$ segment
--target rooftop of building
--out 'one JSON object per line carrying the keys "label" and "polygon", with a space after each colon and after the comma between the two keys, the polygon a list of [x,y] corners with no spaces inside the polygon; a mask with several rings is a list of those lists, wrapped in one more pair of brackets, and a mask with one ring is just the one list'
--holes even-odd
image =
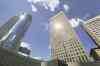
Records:
{"label": "rooftop of building", "polygon": [[85,20],[85,25],[88,24],[89,24],[94,21],[98,19],[100,19],[100,15],[98,15],[94,17],[86,21]]}

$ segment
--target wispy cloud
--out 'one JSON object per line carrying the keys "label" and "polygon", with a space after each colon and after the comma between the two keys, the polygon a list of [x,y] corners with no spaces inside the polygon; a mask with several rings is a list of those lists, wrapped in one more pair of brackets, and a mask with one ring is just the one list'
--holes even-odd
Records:
{"label": "wispy cloud", "polygon": [[32,10],[33,12],[37,12],[38,11],[36,7],[32,4]]}
{"label": "wispy cloud", "polygon": [[50,56],[44,57],[38,56],[34,56],[36,57],[31,57],[34,59],[41,60],[44,61],[42,60],[47,61],[51,59],[51,57]]}
{"label": "wispy cloud", "polygon": [[91,16],[90,13],[86,13],[83,17],[84,20],[86,20]]}
{"label": "wispy cloud", "polygon": [[73,18],[69,20],[69,21],[72,26],[73,27],[77,27],[80,23],[81,22],[85,23],[83,22],[85,21],[79,18]]}
{"label": "wispy cloud", "polygon": [[38,60],[42,60],[42,57],[31,57]]}
{"label": "wispy cloud", "polygon": [[66,12],[70,11],[69,10],[69,6],[66,4],[64,4],[63,7]]}
{"label": "wispy cloud", "polygon": [[[31,4],[31,7],[34,7],[32,5],[34,5],[34,4],[39,4],[44,7],[44,9],[46,9],[46,10],[50,10],[50,11],[54,12],[61,2],[60,2],[60,0],[28,0],[28,1]],[[63,6],[66,11],[68,11],[69,7],[67,4],[65,4]],[[35,10],[32,8],[32,10],[33,12],[36,12],[36,8],[35,8]],[[35,7],[36,7],[36,6]],[[38,9],[37,10],[38,10]]]}
{"label": "wispy cloud", "polygon": [[50,10],[54,12],[57,7],[59,6],[60,2],[59,0],[47,0],[47,4],[50,9]]}

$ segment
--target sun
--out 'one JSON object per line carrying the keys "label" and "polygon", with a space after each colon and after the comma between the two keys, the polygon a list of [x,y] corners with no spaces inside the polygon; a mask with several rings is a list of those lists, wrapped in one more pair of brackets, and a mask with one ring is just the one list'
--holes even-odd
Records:
{"label": "sun", "polygon": [[63,27],[61,23],[56,23],[55,22],[54,27],[56,30],[61,30]]}

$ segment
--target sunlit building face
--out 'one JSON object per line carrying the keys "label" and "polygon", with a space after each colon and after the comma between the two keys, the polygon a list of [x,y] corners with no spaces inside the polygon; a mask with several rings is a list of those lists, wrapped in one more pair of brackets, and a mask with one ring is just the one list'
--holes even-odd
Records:
{"label": "sunlit building face", "polygon": [[49,26],[51,27],[49,27],[50,33],[50,37],[51,51],[51,55],[53,58],[57,58],[61,60],[62,60],[67,63],[68,62],[87,62],[87,60],[88,60],[86,55],[83,49],[83,46],[81,44],[81,42],[80,42],[78,37],[72,27],[68,21],[68,20],[64,14],[65,13],[61,12],[59,13],[52,18],[51,18]]}
{"label": "sunlit building face", "polygon": [[60,23],[54,23],[53,27],[54,27],[55,30],[59,30],[58,31],[63,29],[63,25]]}
{"label": "sunlit building face", "polygon": [[93,18],[86,21],[86,24],[84,24],[84,27],[89,36],[92,38],[95,43],[97,47],[100,47],[100,15],[98,16],[97,16]]}

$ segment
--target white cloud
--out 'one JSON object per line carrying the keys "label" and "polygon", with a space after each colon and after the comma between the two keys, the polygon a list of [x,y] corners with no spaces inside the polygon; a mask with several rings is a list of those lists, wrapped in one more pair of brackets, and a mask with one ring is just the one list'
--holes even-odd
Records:
{"label": "white cloud", "polygon": [[34,0],[26,0],[30,3]]}
{"label": "white cloud", "polygon": [[63,5],[64,10],[68,12],[69,8],[70,7],[66,4]]}
{"label": "white cloud", "polygon": [[83,22],[85,21],[79,18],[73,18],[69,20],[69,21],[72,26],[72,27],[76,27],[81,23],[79,22]]}
{"label": "white cloud", "polygon": [[31,57],[38,60],[42,60],[42,57]]}
{"label": "white cloud", "polygon": [[32,4],[32,10],[33,12],[37,12],[38,11],[36,7]]}
{"label": "white cloud", "polygon": [[55,11],[55,9],[59,6],[60,2],[59,0],[47,0],[47,4],[51,11]]}
{"label": "white cloud", "polygon": [[83,19],[86,20],[88,19],[86,18],[89,18],[91,16],[90,13],[88,13],[84,15]]}
{"label": "white cloud", "polygon": [[77,21],[80,22],[85,22],[83,19],[77,18]]}
{"label": "white cloud", "polygon": [[36,56],[38,57],[31,57],[34,59],[41,60],[44,61],[42,60],[47,61],[51,59],[51,57],[50,56],[44,57]]}
{"label": "white cloud", "polygon": [[77,27],[79,23],[80,22],[75,21],[77,20],[73,18],[70,20],[69,21],[72,26],[73,27]]}
{"label": "white cloud", "polygon": [[50,8],[45,4],[47,3],[44,3],[42,4],[44,8],[48,10]]}
{"label": "white cloud", "polygon": [[28,2],[32,4],[31,5],[32,9],[34,7],[36,7],[32,10],[36,12],[37,10],[36,6],[32,6],[33,4],[37,4],[41,3],[42,4],[41,7],[42,5],[45,9],[49,10],[48,9],[53,12],[54,12],[57,7],[59,6],[60,2],[59,0],[28,0]]}
{"label": "white cloud", "polygon": [[41,2],[45,2],[47,0],[28,0],[28,2],[31,2],[35,4]]}

